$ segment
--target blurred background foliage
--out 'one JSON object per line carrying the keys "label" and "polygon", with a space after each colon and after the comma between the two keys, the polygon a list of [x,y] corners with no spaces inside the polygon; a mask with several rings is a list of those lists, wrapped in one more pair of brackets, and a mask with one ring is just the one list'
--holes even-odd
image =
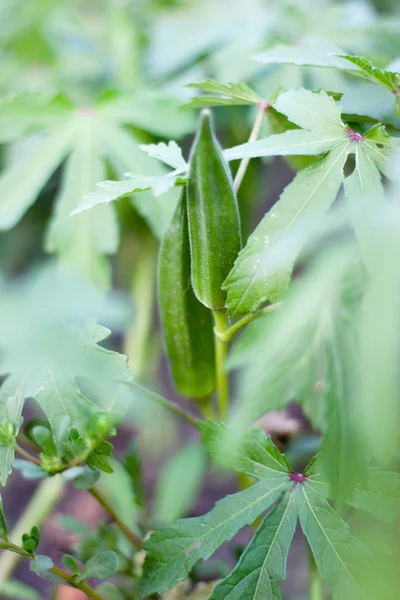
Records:
{"label": "blurred background foliage", "polygon": [[[9,347],[31,349],[50,319],[99,317],[114,328],[108,347],[127,353],[133,376],[155,389],[165,387],[173,394],[163,355],[156,305],[156,266],[158,245],[180,193],[175,189],[156,199],[149,191],[70,217],[71,211],[104,179],[122,179],[125,172],[163,174],[163,166],[139,149],[139,144],[180,139],[187,154],[196,121],[194,111],[180,108],[195,93],[184,85],[211,77],[222,82],[247,82],[265,99],[281,88],[325,89],[342,93],[343,112],[377,118],[395,132],[400,128],[390,91],[332,70],[260,63],[252,57],[280,45],[326,45],[370,58],[377,66],[400,65],[400,6],[396,0],[167,0],[0,0],[0,131],[1,153],[0,196],[0,268],[2,280],[0,327]],[[150,468],[145,474],[145,485],[155,489],[154,508],[158,524],[168,523],[193,511],[202,512],[233,483],[218,473],[204,501],[197,498],[203,484],[205,461],[203,451],[185,430],[177,434],[177,423],[162,409],[148,402],[147,396],[125,394],[126,406],[135,405],[131,420],[126,422],[125,442],[132,438],[132,427],[139,429],[143,455],[150,454]],[[252,161],[239,195],[244,240],[306,159],[267,159]],[[234,107],[215,109],[219,138],[226,148],[246,141],[254,116],[254,108]],[[301,466],[320,443],[300,417],[302,433],[291,440],[288,450]],[[240,367],[243,347],[250,357],[260,355],[259,340],[270,324],[256,322],[257,335],[245,334],[231,356],[231,367]],[[385,532],[369,521],[355,524],[368,536],[380,563],[388,553],[378,545],[393,544],[393,529]],[[377,297],[385,284],[388,297],[398,293],[396,273],[389,269],[380,274],[372,293]],[[383,234],[377,244],[383,260],[397,251],[396,241]],[[281,123],[272,110],[263,124],[262,136],[281,131]],[[315,427],[321,426],[315,398],[308,397],[303,408]],[[124,306],[113,301],[105,308],[101,293],[113,290],[125,292]],[[24,506],[12,503],[12,494],[23,485],[12,478],[8,502],[12,521]],[[67,267],[74,280],[68,290],[59,285],[56,269]],[[397,389],[391,391],[392,411],[382,415],[381,432],[397,412]],[[244,391],[254,378],[257,362],[237,384]],[[117,466],[111,488],[126,489],[123,475]],[[311,312],[307,302],[296,306],[297,324]],[[365,426],[373,432],[377,413],[373,411],[365,416]],[[383,324],[389,338],[379,338],[390,354],[395,343]],[[278,332],[290,338],[294,335],[287,322]],[[375,364],[377,352],[364,355],[365,364]],[[28,279],[19,289],[9,287],[20,276]],[[377,331],[366,332],[366,339],[373,348]],[[131,522],[130,504],[118,507]],[[301,582],[288,588],[289,593],[307,588]],[[132,478],[136,472],[134,451],[130,456]],[[210,576],[205,567],[199,566],[199,579]],[[332,275],[322,267],[322,276],[329,280]],[[397,313],[392,304],[380,309]],[[377,385],[370,370],[370,389]],[[81,552],[91,552],[88,542]],[[252,411],[244,404],[239,411]],[[397,444],[397,430],[391,433]]]}

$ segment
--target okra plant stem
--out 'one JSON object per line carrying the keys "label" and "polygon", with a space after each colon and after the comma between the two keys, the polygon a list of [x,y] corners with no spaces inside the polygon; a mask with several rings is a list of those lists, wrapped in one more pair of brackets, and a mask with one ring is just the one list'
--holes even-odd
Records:
{"label": "okra plant stem", "polygon": [[[77,582],[73,577],[63,570],[56,566],[54,566],[48,570],[56,575],[74,588],[78,589],[94,600],[103,600],[103,598],[94,590],[84,582]],[[35,554],[30,554],[22,547],[10,542],[0,542],[0,549],[8,550],[28,559],[33,561],[35,558]]]}
{"label": "okra plant stem", "polygon": [[112,518],[113,521],[123,534],[128,540],[137,550],[141,550],[142,546],[142,542],[139,536],[135,533],[121,520],[116,512],[106,498],[100,491],[97,487],[93,487],[88,490],[90,494],[94,497],[103,508]]}
{"label": "okra plant stem", "polygon": [[231,326],[222,334],[220,334],[220,338],[228,343],[238,331],[243,327],[257,318],[264,315],[274,311],[281,306],[282,302],[277,302],[266,307],[254,313],[245,316],[236,322]]}
{"label": "okra plant stem", "polygon": [[[249,137],[248,142],[252,142],[256,141],[259,134],[263,118],[265,111],[269,108],[269,104],[265,102],[260,102],[258,105],[258,109],[254,124]],[[233,188],[236,194],[246,173],[250,158],[243,158],[240,164],[234,180]]]}
{"label": "okra plant stem", "polygon": [[215,421],[216,417],[212,401],[211,395],[208,395],[201,398],[197,398],[196,401],[203,417],[206,421],[207,419]]}
{"label": "okra plant stem", "polygon": [[322,583],[316,563],[310,546],[308,546],[309,566],[310,593],[310,600],[323,600],[323,590]]}
{"label": "okra plant stem", "polygon": [[213,312],[215,324],[215,338],[216,360],[216,380],[217,398],[219,417],[222,420],[226,420],[228,416],[229,406],[229,384],[228,373],[225,367],[225,362],[228,346],[228,342],[223,339],[223,335],[227,329],[227,315],[226,310],[222,309],[223,310],[214,310]]}

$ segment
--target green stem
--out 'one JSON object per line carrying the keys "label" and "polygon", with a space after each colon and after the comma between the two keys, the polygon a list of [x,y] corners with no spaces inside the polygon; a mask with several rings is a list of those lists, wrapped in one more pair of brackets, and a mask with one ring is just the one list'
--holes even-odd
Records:
{"label": "green stem", "polygon": [[23,448],[15,441],[14,444],[14,450],[23,457],[30,462],[37,465],[37,466],[41,466],[41,461]]}
{"label": "green stem", "polygon": [[101,596],[94,590],[88,585],[84,582],[76,582],[73,577],[69,575],[61,569],[55,566],[48,570],[56,575],[75,588],[78,589],[94,600],[103,600],[103,597]]}
{"label": "green stem", "polygon": [[211,420],[216,421],[216,417],[212,401],[211,395],[208,395],[201,398],[197,398],[195,399],[203,417],[206,420]]}
{"label": "green stem", "polygon": [[236,333],[243,327],[257,318],[264,315],[274,311],[281,306],[282,302],[277,302],[266,307],[254,313],[247,315],[239,320],[221,334],[218,335],[224,342],[229,342]]}
{"label": "green stem", "polygon": [[[248,143],[255,142],[257,138],[261,127],[262,121],[265,111],[269,108],[269,104],[265,102],[259,102],[258,106],[258,110],[255,121],[248,140]],[[241,184],[247,169],[249,162],[250,158],[243,158],[240,164],[237,172],[235,177],[233,187],[236,194]]]}
{"label": "green stem", "polygon": [[197,427],[198,419],[194,416],[180,408],[177,404],[154,392],[142,386],[134,381],[127,382],[121,381],[126,386],[140,391],[146,396],[165,408],[171,412],[179,416],[184,419],[192,425]]}
{"label": "green stem", "polygon": [[224,335],[227,329],[227,318],[226,309],[214,310],[213,312],[215,324],[215,340],[216,362],[217,398],[219,416],[221,420],[226,420],[228,416],[229,406],[229,384],[228,373],[225,368],[225,361],[228,347],[228,343],[223,338]]}
{"label": "green stem", "polygon": [[96,487],[93,487],[88,490],[91,495],[97,500],[102,507],[111,517],[117,526],[123,534],[134,547],[138,550],[142,550],[142,541],[120,518],[106,498]]}
{"label": "green stem", "polygon": [[310,600],[323,600],[323,590],[322,583],[316,563],[310,546],[308,546],[309,566],[310,592]]}

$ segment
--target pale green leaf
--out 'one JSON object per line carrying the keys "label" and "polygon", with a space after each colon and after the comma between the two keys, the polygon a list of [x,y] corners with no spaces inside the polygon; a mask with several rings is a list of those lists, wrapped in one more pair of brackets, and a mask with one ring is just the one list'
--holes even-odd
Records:
{"label": "pale green leaf", "polygon": [[280,298],[286,290],[289,283],[294,262],[304,242],[304,228],[306,219],[315,219],[328,210],[335,199],[343,179],[343,169],[347,156],[348,144],[341,143],[324,158],[299,172],[291,184],[287,186],[279,200],[267,214],[250,237],[246,246],[240,253],[231,272],[225,282],[223,287],[228,291],[227,304],[230,315],[236,317],[246,313],[255,311],[268,300],[273,302]]}
{"label": "pale green leaf", "polygon": [[297,485],[294,491],[295,500],[301,525],[309,543],[323,580],[331,585],[334,600],[365,600],[364,575],[363,569],[368,552],[364,546],[351,535],[346,524],[332,508],[311,482],[307,481],[300,485]]}
{"label": "pale green leaf", "polygon": [[356,66],[350,64],[345,60],[339,56],[341,52],[339,48],[324,40],[306,39],[295,45],[279,44],[270,49],[254,56],[254,60],[266,64],[291,64],[301,66],[307,66],[332,68],[350,70],[357,70]]}
{"label": "pale green leaf", "polygon": [[153,511],[155,519],[161,524],[169,524],[184,516],[191,507],[199,492],[206,465],[204,449],[198,444],[193,443],[185,446],[172,456],[170,460],[164,466],[158,479],[154,494],[154,506]]}
{"label": "pale green leaf", "polygon": [[[174,182],[162,178],[168,174],[162,165],[157,161],[152,159],[139,149],[139,141],[124,129],[108,122],[100,121],[97,125],[96,132],[103,145],[104,152],[108,157],[116,173],[117,177],[122,179],[126,172],[130,171],[155,178],[151,181],[144,180],[145,189],[154,189],[156,194],[138,189],[138,193],[132,195],[132,203],[136,210],[146,219],[156,236],[161,238],[170,221],[179,196],[179,189],[174,189]],[[167,189],[162,193],[162,197],[157,194],[159,189]],[[136,175],[136,180],[140,185],[140,177]],[[104,188],[103,193],[109,191]],[[122,191],[126,195],[125,190]]]}
{"label": "pale green leaf", "polygon": [[[0,424],[4,424],[11,423],[14,427],[15,434],[17,434],[21,423],[21,415],[24,403],[24,396],[22,386],[10,375],[0,387]],[[4,486],[12,469],[12,462],[14,458],[14,449],[9,447],[0,447],[0,484]]]}
{"label": "pale green leaf", "polygon": [[271,136],[254,142],[250,142],[228,149],[223,152],[224,156],[227,161],[236,160],[244,158],[251,158],[273,156],[298,156],[302,155],[309,156],[322,154],[327,152],[344,139],[343,131],[316,132],[300,130],[289,130],[284,133]]}
{"label": "pale green leaf", "polygon": [[155,158],[175,169],[186,171],[188,166],[182,155],[182,149],[173,141],[169,141],[168,145],[163,142],[156,144],[150,144],[148,145],[142,144],[138,147],[143,151],[147,153],[149,157]]}
{"label": "pale green leaf", "polygon": [[74,215],[90,209],[100,204],[107,203],[133,193],[147,190],[151,190],[156,197],[168,191],[178,183],[183,182],[182,178],[179,178],[172,173],[164,176],[148,176],[137,174],[126,174],[129,179],[122,181],[105,181],[97,184],[98,190],[91,193],[85,197],[83,201],[70,215]]}
{"label": "pale green leaf", "polygon": [[298,90],[289,90],[279,95],[274,105],[275,110],[283,114],[293,123],[304,129],[320,133],[324,132],[329,133],[342,139],[346,137],[345,127],[341,119],[341,113],[340,106],[335,102],[333,98],[324,91],[314,92],[302,88]]}
{"label": "pale green leaf", "polygon": [[376,221],[380,210],[384,208],[385,204],[384,192],[380,174],[373,159],[376,155],[372,146],[366,148],[365,143],[358,143],[355,148],[356,165],[354,171],[344,182],[344,189],[348,200],[351,222],[361,249],[362,256],[368,268],[376,262],[377,256],[374,238],[376,234]]}
{"label": "pale green leaf", "polygon": [[346,54],[341,54],[340,57],[359,68],[366,78],[367,78],[386,87],[392,91],[398,93],[400,82],[400,74],[379,68],[373,65],[373,63],[367,59],[363,57],[354,56]]}
{"label": "pale green leaf", "polygon": [[257,104],[262,100],[246,83],[220,83],[213,80],[209,79],[202,82],[188,84],[187,87],[198,89],[207,92],[212,95],[204,95],[193,98],[184,106],[195,108],[203,107],[220,106],[246,105]]}
{"label": "pale green leaf", "polygon": [[213,510],[203,516],[178,521],[177,525],[164,527],[153,533],[145,545],[146,555],[143,575],[138,594],[142,598],[156,592],[161,592],[171,588],[177,582],[184,579],[198,560],[208,558],[223,542],[232,538],[240,528],[251,523],[279,497],[291,484],[287,475],[283,474],[279,477],[263,480],[242,491],[218,501]]}
{"label": "pale green leaf", "polygon": [[261,429],[253,429],[241,436],[224,424],[210,421],[205,421],[198,423],[203,443],[211,457],[217,464],[259,479],[276,476],[277,472],[286,473],[290,470],[289,465],[284,457],[272,442],[270,437],[265,434]]}
{"label": "pale green leaf", "polygon": [[113,209],[107,206],[97,207],[89,213],[70,217],[71,213],[81,201],[83,197],[93,189],[97,182],[104,177],[104,167],[98,152],[95,136],[96,122],[87,117],[80,120],[75,137],[75,148],[68,159],[63,172],[61,188],[56,203],[55,211],[47,231],[46,247],[47,251],[57,253],[61,263],[73,268],[102,289],[109,287],[110,281],[110,275],[108,263],[104,255],[116,253],[118,245],[118,232],[116,219]]}
{"label": "pale green leaf", "polygon": [[241,556],[237,565],[230,575],[217,585],[210,596],[210,600],[243,600],[280,600],[280,581],[286,578],[286,562],[289,549],[295,530],[297,518],[297,513],[293,493],[287,492],[275,507],[262,522],[253,538]]}
{"label": "pale green leaf", "polygon": [[55,129],[26,156],[18,160],[2,173],[0,180],[0,229],[8,229],[14,226],[35,200],[42,188],[59,165],[72,146],[76,132],[76,122],[71,119],[61,127]]}
{"label": "pale green leaf", "polygon": [[234,344],[228,365],[234,368],[242,367],[238,380],[238,395],[239,401],[231,424],[240,430],[269,410],[281,408],[295,397],[296,388],[292,388],[292,378],[300,361],[314,343],[320,344],[317,335],[323,323],[323,316],[330,307],[337,293],[337,288],[353,257],[352,247],[342,246],[317,258],[301,277],[294,282],[282,306],[270,314],[259,318],[247,328]]}
{"label": "pale green leaf", "polygon": [[321,350],[324,354],[326,366],[326,375],[323,384],[327,427],[324,433],[322,445],[321,460],[323,468],[328,478],[330,487],[330,496],[340,506],[351,497],[355,484],[366,471],[366,461],[358,424],[358,412],[353,401],[357,383],[359,353],[357,343],[356,328],[351,321],[350,312],[347,306],[339,300],[333,311],[325,316],[325,338]]}
{"label": "pale green leaf", "polygon": [[[378,467],[369,467],[363,480],[355,483],[353,494],[349,502],[355,508],[369,513],[374,517],[380,520],[388,522],[392,522],[400,517],[400,475],[395,472],[382,469]],[[311,477],[313,482],[322,493],[329,497],[329,487],[325,479],[318,473]]]}

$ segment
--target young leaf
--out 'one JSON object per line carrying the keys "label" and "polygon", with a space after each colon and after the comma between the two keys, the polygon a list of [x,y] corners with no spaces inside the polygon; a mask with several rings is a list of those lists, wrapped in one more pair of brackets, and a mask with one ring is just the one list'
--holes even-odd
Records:
{"label": "young leaf", "polygon": [[138,147],[143,151],[147,153],[149,157],[156,158],[169,166],[180,171],[184,172],[187,170],[188,166],[182,155],[182,150],[175,141],[169,141],[168,145],[163,142],[156,144],[150,144],[148,145],[142,144]]}
{"label": "young leaf", "polygon": [[158,294],[164,337],[172,375],[177,389],[183,395],[196,398],[204,397],[215,388],[214,345],[213,325],[211,312],[197,299],[191,287],[190,274],[190,252],[187,215],[185,197],[183,192],[170,225],[166,232],[160,249],[158,271]]}
{"label": "young leaf", "polygon": [[193,290],[198,299],[209,308],[220,309],[225,306],[225,294],[221,288],[222,284],[233,265],[241,246],[240,222],[236,198],[233,190],[231,175],[223,157],[214,133],[211,112],[207,110],[202,115],[200,126],[191,152],[187,188],[187,207],[191,256],[191,275]]}
{"label": "young leaf", "polygon": [[72,574],[76,575],[80,575],[80,570],[78,565],[74,557],[68,554],[64,554],[62,558],[62,562],[66,568],[70,570]]}
{"label": "young leaf", "polygon": [[247,84],[242,83],[240,84],[232,83],[222,84],[210,79],[199,83],[192,83],[187,85],[187,87],[198,89],[211,94],[196,97],[191,99],[184,107],[193,108],[219,106],[247,105],[260,103],[261,99]]}
{"label": "young leaf", "polygon": [[128,179],[123,181],[106,181],[97,183],[98,190],[88,194],[80,204],[72,211],[71,216],[90,209],[100,204],[107,203],[131,194],[137,192],[151,190],[154,195],[158,196],[166,192],[171,189],[176,185],[182,185],[185,181],[184,177],[179,177],[172,172],[166,175],[149,176],[138,174],[134,174],[126,173]]}
{"label": "young leaf", "polygon": [[97,553],[86,562],[82,571],[82,577],[87,578],[106,579],[112,577],[118,570],[119,566],[118,555],[113,551],[103,551]]}
{"label": "young leaf", "polygon": [[228,291],[227,302],[229,313],[232,317],[238,317],[249,312],[254,312],[266,301],[274,302],[279,299],[286,290],[289,283],[294,261],[304,242],[304,227],[305,219],[323,214],[331,205],[335,199],[343,179],[343,168],[347,158],[348,144],[341,142],[324,158],[299,172],[291,184],[286,187],[280,199],[264,218],[249,239],[247,244],[238,257],[232,270],[224,283],[224,289]]}
{"label": "young leaf", "polygon": [[280,600],[280,581],[286,578],[286,562],[289,549],[295,530],[297,518],[297,513],[293,493],[287,492],[271,512],[264,519],[250,543],[247,547],[231,574],[216,586],[209,600],[240,600],[244,597],[249,600]]}
{"label": "young leaf", "polygon": [[201,439],[211,457],[217,464],[259,479],[277,476],[277,472],[284,473],[290,472],[290,467],[285,457],[279,451],[268,436],[260,429],[253,429],[241,436],[224,424],[211,421],[203,421],[198,424],[201,434]]}
{"label": "young leaf", "polygon": [[312,482],[307,481],[297,485],[293,493],[297,508],[300,522],[311,548],[322,578],[331,585],[334,600],[365,600],[365,591],[363,577],[363,569],[368,552],[364,546],[356,539],[352,537],[346,524],[330,506]]}
{"label": "young leaf", "polygon": [[185,578],[195,564],[201,559],[207,559],[225,541],[231,539],[243,525],[251,523],[265,510],[287,489],[291,486],[288,476],[283,473],[278,477],[263,480],[238,493],[218,501],[213,510],[201,517],[191,518],[178,521],[177,525],[164,527],[153,533],[150,538],[145,544],[146,556],[144,567],[143,578],[140,583],[139,594],[141,598],[156,592],[162,592],[173,587],[175,583]]}

